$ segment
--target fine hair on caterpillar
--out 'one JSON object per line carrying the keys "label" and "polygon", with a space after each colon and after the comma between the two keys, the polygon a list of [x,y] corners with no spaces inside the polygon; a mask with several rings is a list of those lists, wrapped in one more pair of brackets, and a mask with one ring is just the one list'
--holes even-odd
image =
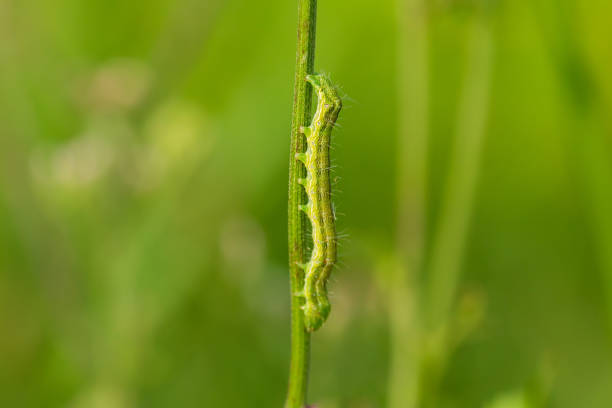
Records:
{"label": "fine hair on caterpillar", "polygon": [[312,237],[312,249],[310,258],[307,263],[300,265],[304,270],[304,286],[301,295],[305,298],[303,307],[305,328],[310,332],[319,329],[329,316],[331,308],[328,298],[327,283],[337,259],[337,239],[335,223],[335,215],[331,199],[332,194],[330,176],[330,150],[331,134],[342,106],[342,102],[337,90],[326,75],[307,75],[306,79],[312,86],[317,96],[317,107],[310,126],[299,128],[306,138],[307,148],[305,152],[295,154],[296,158],[306,166],[306,177],[298,181],[305,189],[308,202],[299,206],[310,220]]}

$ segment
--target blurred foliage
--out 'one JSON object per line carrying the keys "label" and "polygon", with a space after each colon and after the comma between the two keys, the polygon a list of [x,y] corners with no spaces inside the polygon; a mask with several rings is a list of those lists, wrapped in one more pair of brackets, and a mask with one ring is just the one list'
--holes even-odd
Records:
{"label": "blurred foliage", "polygon": [[[94,408],[167,407],[281,407],[285,392],[289,347],[289,304],[286,245],[286,208],[289,130],[295,39],[295,1],[200,0],[0,0],[0,406]],[[546,389],[537,406],[608,408],[612,402],[612,48],[611,3],[600,0],[498,0],[485,7],[495,45],[488,123],[460,285],[457,322],[460,338],[445,368],[439,391],[439,407],[531,407],[530,388]],[[384,407],[389,362],[387,304],[383,269],[379,268],[394,246],[396,182],[397,102],[397,3],[331,0],[319,2],[317,66],[339,82],[347,96],[334,144],[340,191],[335,198],[341,232],[346,234],[332,288],[333,313],[325,327],[313,337],[311,400],[323,407]],[[429,225],[435,225],[446,180],[465,61],[466,26],[476,1],[430,1],[430,96]],[[542,364],[555,372],[539,381]]]}

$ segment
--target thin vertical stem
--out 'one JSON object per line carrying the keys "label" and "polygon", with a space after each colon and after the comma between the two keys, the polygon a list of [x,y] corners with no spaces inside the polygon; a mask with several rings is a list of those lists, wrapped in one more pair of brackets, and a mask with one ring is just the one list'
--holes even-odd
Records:
{"label": "thin vertical stem", "polygon": [[612,169],[610,151],[610,130],[609,113],[610,107],[601,96],[599,91],[601,87],[583,55],[584,51],[579,41],[582,37],[572,23],[571,16],[575,16],[575,9],[568,4],[563,3],[563,8],[553,4],[550,9],[536,8],[538,18],[542,21],[553,18],[558,26],[559,35],[553,36],[549,33],[543,32],[547,47],[552,53],[561,83],[565,91],[571,109],[570,116],[572,124],[566,141],[572,167],[580,179],[591,231],[594,236],[599,266],[603,275],[608,312],[609,328],[612,334]]}
{"label": "thin vertical stem", "polygon": [[469,29],[467,63],[464,83],[457,116],[457,132],[449,170],[445,194],[442,203],[437,227],[433,233],[431,252],[426,273],[426,288],[424,292],[423,335],[427,345],[421,370],[420,390],[422,397],[421,403],[425,406],[438,406],[438,386],[452,348],[453,334],[449,332],[450,320],[457,317],[452,314],[452,305],[455,300],[462,262],[472,210],[472,205],[479,171],[482,145],[484,141],[488,112],[492,71],[493,38],[486,13],[477,11],[470,22]]}
{"label": "thin vertical stem", "polygon": [[435,331],[444,329],[450,316],[451,308],[456,292],[471,213],[472,205],[478,174],[488,112],[490,88],[493,45],[492,36],[485,16],[475,16],[471,22],[464,90],[461,97],[457,122],[457,134],[450,165],[446,191],[437,228],[433,236],[431,258],[427,279],[428,287],[426,293],[428,321],[429,328]]}
{"label": "thin vertical stem", "polygon": [[306,242],[306,219],[297,206],[305,202],[305,194],[302,187],[298,183],[298,179],[304,177],[305,169],[295,158],[296,153],[305,151],[305,141],[299,130],[301,126],[307,125],[311,110],[312,88],[306,81],[306,75],[314,72],[314,61],[317,0],[298,0],[298,19],[296,63],[291,133],[291,142],[289,164],[288,231],[291,304],[291,355],[288,391],[285,408],[301,408],[305,405],[308,381],[310,350],[310,335],[305,329],[303,312],[301,308],[303,304],[303,298],[297,295],[302,289],[304,280],[303,271],[297,265],[304,262]]}
{"label": "thin vertical stem", "polygon": [[420,319],[417,283],[422,264],[424,241],[426,198],[426,167],[428,128],[428,51],[426,6],[424,0],[398,0],[399,28],[398,55],[398,87],[399,117],[397,206],[398,216],[397,249],[398,266],[395,268],[390,293],[390,314],[391,358],[388,403],[389,408],[413,408],[417,406],[418,394]]}

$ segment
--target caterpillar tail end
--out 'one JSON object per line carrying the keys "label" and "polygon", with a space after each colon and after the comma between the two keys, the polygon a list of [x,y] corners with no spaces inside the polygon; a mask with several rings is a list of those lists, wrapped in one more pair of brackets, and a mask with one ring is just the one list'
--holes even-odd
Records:
{"label": "caterpillar tail end", "polygon": [[308,299],[302,308],[304,312],[304,322],[306,330],[310,332],[313,332],[321,328],[327,319],[329,315],[331,308],[329,303],[326,298],[322,303],[319,299],[317,303],[309,302]]}
{"label": "caterpillar tail end", "polygon": [[319,300],[319,310],[321,317],[324,323],[326,321],[330,313],[331,309],[331,305],[327,299],[326,297],[324,300]]}
{"label": "caterpillar tail end", "polygon": [[304,312],[304,323],[305,327],[308,332],[313,332],[319,329],[323,324],[325,320],[321,314],[318,306],[307,301],[303,308]]}

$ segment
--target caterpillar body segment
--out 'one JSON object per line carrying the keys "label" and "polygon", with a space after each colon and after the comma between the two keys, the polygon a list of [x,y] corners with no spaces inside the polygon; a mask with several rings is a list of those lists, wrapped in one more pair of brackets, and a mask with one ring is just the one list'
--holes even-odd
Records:
{"label": "caterpillar body segment", "polygon": [[321,327],[329,315],[331,307],[328,299],[327,288],[327,283],[336,260],[336,242],[335,219],[331,198],[330,167],[330,144],[332,131],[342,106],[341,100],[336,89],[326,76],[320,75],[308,75],[306,79],[313,87],[317,95],[318,102],[316,111],[310,125],[301,129],[307,140],[307,152],[297,154],[295,158],[299,160],[305,165],[307,172],[307,177],[298,181],[304,186],[308,199],[308,203],[299,207],[305,212],[311,223],[313,247],[310,259],[303,267],[305,274],[303,295],[306,300],[303,307],[306,329],[310,331],[316,330]]}
{"label": "caterpillar body segment", "polygon": [[319,188],[321,201],[324,203],[321,207],[321,216],[323,223],[326,251],[325,263],[316,283],[316,290],[318,297],[319,305],[324,322],[329,315],[331,307],[328,299],[327,288],[327,284],[333,268],[336,262],[337,253],[336,240],[335,218],[333,206],[331,201],[330,162],[330,153],[331,133],[342,105],[341,101],[337,94],[336,89],[332,87],[322,87],[327,93],[326,98],[332,103],[327,106],[328,112],[324,120],[327,125],[322,130],[321,143],[321,147],[323,151],[321,155],[320,178],[321,180]]}

